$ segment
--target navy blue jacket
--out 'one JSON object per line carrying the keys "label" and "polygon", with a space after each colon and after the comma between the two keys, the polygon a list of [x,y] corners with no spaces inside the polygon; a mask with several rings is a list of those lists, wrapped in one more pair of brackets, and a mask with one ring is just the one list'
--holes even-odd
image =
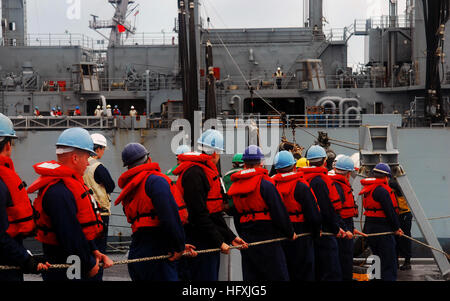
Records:
{"label": "navy blue jacket", "polygon": [[167,243],[169,249],[179,253],[185,249],[185,235],[178,211],[178,206],[170,190],[170,186],[164,178],[156,175],[150,175],[147,179],[145,185],[145,192],[151,199],[160,222],[160,229],[164,232],[166,239],[165,243]]}
{"label": "navy blue jacket", "polygon": [[322,230],[325,232],[330,232],[336,234],[338,233],[342,220],[335,210],[329,198],[329,191],[326,183],[322,180],[320,176],[316,176],[310,181],[310,186],[316,196],[318,205],[320,209],[320,213],[322,217]]}
{"label": "navy blue jacket", "polygon": [[[385,189],[383,187],[379,186],[379,187],[375,188],[372,194],[372,196],[375,201],[380,203],[386,216],[386,218],[381,218],[385,219],[390,226],[393,231],[399,230],[400,226],[399,221],[397,213],[396,213],[391,200],[389,192]],[[374,219],[373,217],[367,220],[381,219],[379,218],[375,217]]]}
{"label": "navy blue jacket", "polygon": [[0,261],[2,264],[15,265],[22,265],[28,260],[30,256],[26,249],[23,247],[21,239],[17,239],[13,238],[6,233],[9,226],[7,213],[6,212],[6,208],[12,205],[12,200],[9,191],[4,183],[0,178]]}
{"label": "navy blue jacket", "polygon": [[314,237],[318,235],[320,231],[322,220],[318,206],[313,194],[310,189],[305,183],[297,182],[294,192],[294,198],[302,207],[303,214],[305,219],[305,222],[313,233]]}
{"label": "navy blue jacket", "polygon": [[[86,273],[92,269],[96,263],[95,257],[92,253],[97,248],[93,240],[88,242],[83,232],[82,228],[76,216],[77,210],[75,199],[71,191],[65,185],[61,180],[60,182],[50,186],[43,197],[42,203],[43,209],[50,219],[52,226],[59,244],[58,246],[45,244],[43,246],[45,256],[53,263],[65,263],[68,256],[72,255],[76,255],[80,257],[81,263],[82,273]],[[57,262],[63,260],[65,262]]]}
{"label": "navy blue jacket", "polygon": [[113,192],[115,188],[115,184],[108,170],[101,164],[100,163],[95,170],[94,175],[94,179],[98,184],[102,184],[105,188],[106,192],[109,194]]}

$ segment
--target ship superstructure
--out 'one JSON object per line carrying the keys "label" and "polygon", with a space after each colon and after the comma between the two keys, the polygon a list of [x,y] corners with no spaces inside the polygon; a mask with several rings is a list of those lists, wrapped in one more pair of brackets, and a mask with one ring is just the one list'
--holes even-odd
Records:
{"label": "ship superstructure", "polygon": [[[407,14],[403,16],[398,14],[395,3],[391,4],[390,15],[366,20],[356,20],[344,29],[323,32],[322,1],[309,1],[309,17],[306,26],[290,28],[254,28],[222,29],[208,28],[204,21],[196,17],[200,44],[198,54],[199,88],[204,90],[205,74],[205,44],[209,39],[213,48],[218,114],[222,116],[242,116],[248,114],[270,115],[282,110],[290,115],[325,114],[359,120],[361,114],[402,114],[412,120],[417,121],[416,125],[431,124],[437,111],[435,106],[425,105],[426,57],[425,31],[422,1],[408,1]],[[116,7],[114,18],[103,22],[94,15],[89,27],[96,30],[109,29],[110,36],[104,35],[106,43],[80,35],[51,34],[33,37],[26,33],[25,1],[3,1],[3,41],[0,53],[2,87],[1,111],[11,116],[31,116],[34,106],[38,106],[43,115],[48,115],[52,107],[59,106],[69,115],[78,104],[86,115],[91,115],[104,96],[107,104],[116,105],[125,113],[132,104],[142,113],[148,109],[151,117],[176,118],[175,109],[168,111],[168,104],[174,108],[182,100],[180,67],[177,32],[159,37],[136,33],[126,18],[135,7],[132,1],[108,1]],[[347,66],[347,42],[353,35],[366,36],[368,41],[368,63],[357,73]],[[450,73],[444,60],[442,66],[442,100],[443,112],[449,112]],[[277,89],[274,74],[279,66],[283,72],[282,89]],[[199,93],[200,107],[204,108],[204,93]],[[444,30],[443,37],[448,38],[449,30]],[[444,48],[441,53],[445,54],[449,51]]]}

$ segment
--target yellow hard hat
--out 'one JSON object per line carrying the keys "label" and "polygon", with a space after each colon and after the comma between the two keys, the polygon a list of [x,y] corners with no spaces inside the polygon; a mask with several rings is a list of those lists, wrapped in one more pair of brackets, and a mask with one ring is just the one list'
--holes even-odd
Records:
{"label": "yellow hard hat", "polygon": [[309,161],[305,158],[299,158],[301,159],[297,160],[296,168],[297,166],[297,168],[309,166]]}

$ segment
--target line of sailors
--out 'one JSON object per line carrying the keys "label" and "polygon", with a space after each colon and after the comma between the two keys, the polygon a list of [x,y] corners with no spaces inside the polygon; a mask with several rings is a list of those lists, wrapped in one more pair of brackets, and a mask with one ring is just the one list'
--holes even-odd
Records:
{"label": "line of sailors", "polygon": [[[111,105],[108,104],[105,109],[104,111],[100,105],[97,106],[95,111],[94,112],[94,116],[100,117],[103,116],[111,117],[114,116],[118,116],[122,115],[121,111],[120,110],[116,104],[112,110]],[[138,113],[134,106],[130,106],[129,116],[134,117],[138,116]],[[143,115],[146,115],[145,109]]]}
{"label": "line of sailors", "polygon": [[[50,116],[55,117],[59,117],[64,115],[60,106],[56,107],[52,107],[52,108],[50,112]],[[36,106],[34,107],[33,116],[38,117],[42,117],[42,115],[40,111],[38,106]],[[82,114],[79,106],[76,106],[75,109],[72,114],[74,115],[72,116],[81,116]]]}
{"label": "line of sailors", "polygon": [[[170,254],[168,259],[127,264],[131,280],[186,280],[217,281],[221,254],[216,252],[198,255],[196,249],[220,248],[220,253],[229,254],[231,246],[237,246],[242,256],[243,280],[352,280],[353,234],[365,235],[353,228],[353,218],[358,214],[348,179],[354,167],[350,158],[344,157],[336,162],[335,175],[330,177],[326,168],[326,152],[319,146],[312,146],[307,152],[308,166],[297,168],[291,153],[284,151],[277,154],[274,162],[277,174],[271,178],[263,165],[264,157],[259,147],[250,145],[242,155],[243,167],[236,166],[235,172],[228,174],[231,185],[223,186],[217,166],[224,147],[222,134],[215,130],[206,130],[198,141],[200,152],[192,152],[186,145],[177,149],[177,166],[166,174],[162,173],[158,163],[153,162],[147,149],[142,144],[130,143],[123,149],[122,156],[123,165],[128,169],[119,177],[118,185],[122,190],[114,204],[122,206],[133,233],[128,259],[133,259]],[[114,264],[105,253],[110,194],[114,187],[104,167],[97,172],[107,141],[100,135],[95,136],[80,128],[69,128],[60,135],[56,144],[56,160],[37,163],[33,167],[39,177],[28,189],[15,171],[12,159],[12,140],[17,138],[10,119],[0,114],[0,265],[14,265],[22,267],[17,271],[0,271],[0,280],[23,280],[23,273],[42,273],[43,280],[67,280],[66,269],[48,269],[50,264],[65,263],[69,255],[78,255],[81,261],[81,280],[101,280],[100,262],[106,270]],[[391,231],[402,234],[396,213],[397,202],[388,184],[389,166],[381,163],[374,168],[373,177],[361,181],[364,187],[362,191],[366,220],[364,233]],[[381,277],[385,280],[395,280],[397,267],[394,235],[367,238],[373,253],[381,258]],[[44,258],[33,257],[23,246],[23,239],[31,235],[43,244]],[[286,236],[288,240],[248,248],[248,243]],[[237,234],[230,229],[224,218],[224,210],[234,217]],[[225,192],[232,199],[225,207],[223,201]],[[37,197],[32,204],[27,195],[35,192]],[[322,235],[325,231],[334,235]]]}
{"label": "line of sailors", "polygon": [[[122,114],[120,110],[116,104],[112,110],[111,104],[110,106],[109,103],[104,111],[99,104],[97,106],[94,112],[94,116],[100,117],[103,116],[111,117],[114,116],[119,116]],[[56,107],[52,107],[51,111],[50,112],[50,116],[55,117],[59,117],[64,115],[60,106]],[[135,117],[138,116],[138,113],[134,106],[130,106],[129,116]],[[40,117],[42,116],[38,106],[35,106],[33,113],[34,117]],[[79,106],[76,106],[74,111],[72,112],[73,116],[81,116],[82,114]],[[146,115],[145,109],[142,115]]]}

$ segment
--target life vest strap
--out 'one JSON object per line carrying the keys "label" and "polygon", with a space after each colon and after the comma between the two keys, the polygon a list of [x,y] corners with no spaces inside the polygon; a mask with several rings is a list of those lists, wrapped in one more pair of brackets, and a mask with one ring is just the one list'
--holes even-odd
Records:
{"label": "life vest strap", "polygon": [[98,221],[94,221],[86,223],[84,223],[80,224],[82,228],[91,226],[100,225],[100,224],[103,225],[103,224],[99,219]]}
{"label": "life vest strap", "polygon": [[86,190],[81,196],[82,200],[84,198],[89,194],[93,195],[93,193],[92,189],[88,189],[90,190]]}
{"label": "life vest strap", "polygon": [[358,207],[356,206],[350,206],[346,207],[342,207],[341,209],[358,209]]}
{"label": "life vest strap", "polygon": [[303,214],[303,211],[298,211],[298,210],[294,212],[289,212],[287,213],[291,216],[295,216],[298,217]]}
{"label": "life vest strap", "polygon": [[33,220],[34,216],[35,215],[33,215],[20,219],[19,219],[12,221],[7,222],[10,224],[15,224],[25,222],[31,220]]}
{"label": "life vest strap", "polygon": [[366,211],[383,211],[383,210],[381,207],[380,209],[376,208],[365,208]]}
{"label": "life vest strap", "polygon": [[142,217],[151,217],[149,218],[154,219],[158,216],[157,215],[155,210],[151,210],[150,212],[146,213],[139,213],[133,218],[131,218],[131,224],[138,220]]}
{"label": "life vest strap", "polygon": [[244,211],[241,213],[239,214],[242,216],[253,215],[254,218],[255,216],[255,214],[259,213],[268,214],[269,212],[269,210],[267,209],[259,211]]}
{"label": "life vest strap", "polygon": [[18,187],[19,190],[21,190],[27,187],[27,185],[25,181],[23,181]]}
{"label": "life vest strap", "polygon": [[103,208],[99,206],[98,209],[100,213],[108,213],[109,212],[108,209],[104,208]]}

